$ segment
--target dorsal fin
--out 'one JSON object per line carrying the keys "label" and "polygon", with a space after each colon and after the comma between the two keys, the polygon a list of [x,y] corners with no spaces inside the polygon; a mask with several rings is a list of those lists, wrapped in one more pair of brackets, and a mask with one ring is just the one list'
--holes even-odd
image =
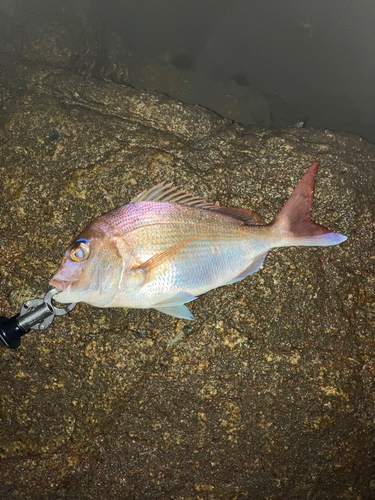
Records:
{"label": "dorsal fin", "polygon": [[261,222],[262,218],[259,214],[253,211],[245,209],[233,208],[221,207],[213,206],[211,207],[206,207],[211,211],[216,212],[227,216],[242,222],[246,225],[255,225]]}
{"label": "dorsal fin", "polygon": [[221,207],[217,206],[198,197],[194,196],[179,188],[171,183],[165,183],[166,181],[163,182],[149,189],[142,192],[129,202],[132,204],[145,201],[155,201],[182,204],[197,208],[210,210],[222,214],[246,225],[253,225],[261,223],[261,216],[255,212],[245,209]]}
{"label": "dorsal fin", "polygon": [[165,180],[163,182],[149,189],[144,191],[131,200],[131,204],[144,201],[155,201],[182,204],[192,206],[196,208],[209,208],[214,207],[213,203],[207,202],[198,197],[192,195],[183,190],[181,190],[177,187],[172,185],[172,183],[165,184]]}

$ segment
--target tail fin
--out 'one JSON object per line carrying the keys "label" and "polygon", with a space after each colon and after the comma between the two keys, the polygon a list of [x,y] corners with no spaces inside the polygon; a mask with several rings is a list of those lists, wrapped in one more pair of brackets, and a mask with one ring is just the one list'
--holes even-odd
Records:
{"label": "tail fin", "polygon": [[291,196],[275,219],[271,224],[276,231],[275,238],[278,240],[281,236],[281,244],[275,244],[275,246],[327,246],[339,244],[348,238],[340,234],[331,232],[324,227],[310,220],[311,212],[313,205],[313,197],[316,177],[319,165],[319,162],[315,162],[306,172],[294,190]]}

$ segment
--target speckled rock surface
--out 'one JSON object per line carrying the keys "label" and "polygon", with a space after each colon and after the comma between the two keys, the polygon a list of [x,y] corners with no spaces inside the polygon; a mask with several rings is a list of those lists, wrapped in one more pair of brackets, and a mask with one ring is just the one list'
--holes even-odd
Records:
{"label": "speckled rock surface", "polygon": [[10,316],[17,312],[15,297],[23,293],[23,286],[47,292],[49,279],[59,263],[68,242],[91,219],[130,200],[137,192],[167,179],[200,196],[223,205],[250,208],[262,214],[266,223],[273,220],[306,168],[319,158],[321,164],[316,187],[314,220],[349,237],[343,245],[329,248],[290,248],[271,251],[261,271],[237,284],[212,291],[190,304],[196,322],[180,321],[153,311],[100,309],[81,304],[68,316],[60,317],[45,334],[29,333],[17,351],[0,350],[1,416],[0,499],[17,499],[151,499],[369,499],[375,497],[374,356],[374,258],[373,235],[375,147],[356,137],[304,129],[267,130],[242,128],[201,107],[185,105],[161,95],[68,74],[65,70],[18,66],[11,80],[0,82],[0,166],[1,192],[0,217],[0,313]]}

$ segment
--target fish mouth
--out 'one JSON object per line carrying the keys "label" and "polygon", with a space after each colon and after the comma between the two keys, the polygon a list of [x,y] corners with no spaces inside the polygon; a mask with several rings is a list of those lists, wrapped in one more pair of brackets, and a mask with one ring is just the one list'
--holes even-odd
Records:
{"label": "fish mouth", "polygon": [[51,279],[49,283],[52,287],[57,289],[61,291],[61,292],[68,291],[70,288],[72,284],[72,282],[68,280],[59,277],[55,277]]}

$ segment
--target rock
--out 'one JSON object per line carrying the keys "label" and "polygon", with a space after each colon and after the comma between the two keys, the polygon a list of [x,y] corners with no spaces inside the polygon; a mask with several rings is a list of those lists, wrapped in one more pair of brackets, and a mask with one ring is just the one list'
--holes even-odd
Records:
{"label": "rock", "polygon": [[55,65],[59,67],[68,68],[76,56],[76,49],[74,40],[67,29],[57,23],[56,22],[32,37],[24,43],[23,50],[23,54],[26,59],[33,61],[43,61]]}
{"label": "rock", "polygon": [[198,73],[191,73],[189,80],[192,86],[192,90],[191,94],[187,100],[189,102],[195,102],[214,110],[224,117],[245,125],[271,126],[270,107],[266,99],[260,94],[251,90],[249,87],[236,84],[231,78],[224,83],[197,72]]}
{"label": "rock", "polygon": [[215,111],[225,118],[247,125],[269,126],[271,123],[270,108],[266,99],[258,93],[251,90],[250,88],[238,85],[229,78],[226,84],[194,71],[178,68],[169,60],[169,54],[163,54],[163,60],[139,60],[137,64],[133,63],[129,72],[128,82],[135,87],[162,92],[176,99],[193,104],[199,104]]}
{"label": "rock", "polygon": [[354,136],[309,129],[247,129],[198,106],[184,104],[160,94],[78,76],[49,66],[18,64],[10,80],[1,80],[0,142],[2,197],[0,208],[0,312],[8,317],[16,313],[10,298],[22,287],[48,291],[48,282],[69,242],[90,220],[115,207],[126,203],[138,192],[166,179],[197,195],[225,206],[249,208],[263,214],[265,224],[273,219],[306,169],[316,160],[321,160],[312,219],[349,237],[343,245],[326,248],[288,248],[271,251],[261,271],[239,283],[209,292],[190,305],[196,321],[188,324],[151,310],[98,309],[81,303],[69,315],[56,319],[48,332],[26,334],[18,351],[1,350],[1,499],[78,498],[145,498],[369,498],[373,477],[374,423],[374,272],[373,233],[375,147]]}
{"label": "rock", "polygon": [[183,71],[174,67],[169,61],[147,60],[139,62],[139,67],[133,72],[134,74],[133,78],[129,78],[129,81],[134,87],[157,91],[165,93],[172,97],[183,101],[187,101],[191,94],[191,86]]}
{"label": "rock", "polygon": [[158,91],[184,102],[201,105],[215,111],[225,118],[247,125],[271,126],[270,106],[265,97],[249,88],[249,83],[244,75],[236,75],[222,82],[194,69],[186,56],[173,58],[168,51],[157,58],[146,58],[135,52],[124,49],[121,39],[117,34],[97,29],[89,23],[81,23],[76,19],[73,28],[57,23],[45,24],[31,31],[22,45],[22,54],[27,60],[51,64],[58,68],[70,70],[77,74],[131,85],[137,88]]}

